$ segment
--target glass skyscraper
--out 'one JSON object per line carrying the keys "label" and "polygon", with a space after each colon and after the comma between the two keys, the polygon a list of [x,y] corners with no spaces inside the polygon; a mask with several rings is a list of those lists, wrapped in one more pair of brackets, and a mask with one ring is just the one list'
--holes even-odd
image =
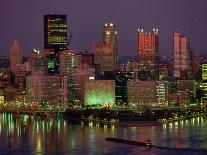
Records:
{"label": "glass skyscraper", "polygon": [[51,53],[47,56],[48,58],[48,74],[55,74],[59,73],[59,52],[60,52],[67,49],[68,42],[67,41],[67,16],[65,15],[50,14],[44,16],[44,49],[51,49]]}

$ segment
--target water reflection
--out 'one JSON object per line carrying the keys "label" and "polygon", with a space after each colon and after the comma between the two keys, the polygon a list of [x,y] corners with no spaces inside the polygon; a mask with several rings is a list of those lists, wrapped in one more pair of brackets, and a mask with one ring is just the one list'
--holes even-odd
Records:
{"label": "water reflection", "polygon": [[[189,120],[185,120],[171,123],[160,126],[132,127],[119,127],[112,125],[103,125],[95,123],[87,123],[82,122],[79,124],[73,124],[61,118],[56,118],[44,121],[35,121],[32,117],[22,114],[20,118],[16,119],[10,114],[2,113],[0,116],[0,153],[9,154],[40,154],[38,155],[47,154],[82,154],[86,155],[89,154],[135,154],[139,153],[144,155],[151,154],[181,154],[192,153],[207,154],[206,150],[207,148],[207,132],[206,134],[207,124],[206,119],[201,117]],[[145,141],[149,138],[152,143],[158,146],[164,147],[166,149],[150,148],[141,148],[136,146],[132,146],[124,144],[118,144],[105,141],[105,137],[114,137],[134,140],[139,141]],[[169,148],[186,148],[185,150],[171,149]],[[190,150],[190,148],[194,148],[196,150]]]}

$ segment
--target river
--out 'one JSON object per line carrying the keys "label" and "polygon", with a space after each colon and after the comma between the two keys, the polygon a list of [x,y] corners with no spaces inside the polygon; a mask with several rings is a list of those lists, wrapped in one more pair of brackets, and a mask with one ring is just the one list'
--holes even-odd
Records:
{"label": "river", "polygon": [[[158,126],[132,127],[96,124],[92,123],[86,124],[82,123],[78,124],[71,123],[61,118],[57,118],[45,121],[36,121],[26,116],[26,115],[14,120],[11,114],[2,113],[0,116],[0,154],[11,155],[9,154],[19,155],[28,154],[41,155],[49,154],[78,155],[144,155],[197,155],[207,155],[207,119],[202,117],[194,118],[190,120],[185,120],[178,122],[170,123],[166,125]],[[127,139],[139,141],[145,141],[150,139],[152,144],[156,146],[151,148],[145,147],[134,146],[126,144],[122,144],[106,141],[105,140],[106,137],[110,137]]]}

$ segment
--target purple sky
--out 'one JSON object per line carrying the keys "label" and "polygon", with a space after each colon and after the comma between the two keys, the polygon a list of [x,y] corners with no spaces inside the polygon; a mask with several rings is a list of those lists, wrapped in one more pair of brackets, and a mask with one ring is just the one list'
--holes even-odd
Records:
{"label": "purple sky", "polygon": [[160,34],[160,53],[168,53],[172,52],[172,35],[173,31],[178,30],[182,31],[186,36],[190,37],[191,47],[194,53],[205,53],[207,50],[207,0],[2,0],[0,6],[0,33],[1,37],[0,42],[0,55],[8,55],[11,42],[15,39],[19,42],[23,49],[24,55],[28,55],[33,48],[43,49],[43,15],[51,13],[64,14],[68,15],[68,31],[73,33],[71,48],[77,50],[91,50],[91,46],[93,42],[98,41],[102,39],[102,30],[103,24],[107,21],[113,21],[117,26],[119,33],[119,54],[124,55],[136,55],[136,32],[138,27],[150,32],[154,27],[159,28]]}

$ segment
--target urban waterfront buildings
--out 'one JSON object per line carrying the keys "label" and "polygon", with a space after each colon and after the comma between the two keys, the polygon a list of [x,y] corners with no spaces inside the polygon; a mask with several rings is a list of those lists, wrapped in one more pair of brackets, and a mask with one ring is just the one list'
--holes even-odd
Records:
{"label": "urban waterfront buildings", "polygon": [[50,76],[46,76],[41,72],[36,72],[26,78],[26,102],[31,105],[39,104],[40,105],[43,107],[50,107],[54,108],[61,107],[66,107],[67,105],[67,77],[60,76],[58,75]]}
{"label": "urban waterfront buildings", "polygon": [[15,103],[25,102],[31,104],[38,104],[44,107],[52,107],[81,106],[99,105],[103,106],[116,104],[120,106],[140,105],[145,106],[178,106],[196,103],[196,98],[197,88],[200,82],[200,87],[203,101],[207,100],[206,93],[207,88],[206,63],[202,63],[202,81],[195,81],[194,79],[198,71],[198,63],[197,59],[192,53],[189,46],[189,40],[179,32],[173,33],[173,52],[172,61],[164,54],[159,57],[159,30],[154,28],[152,32],[146,32],[142,29],[138,29],[137,34],[137,52],[136,56],[118,56],[118,33],[117,28],[114,23],[110,22],[105,23],[102,30],[102,37],[101,41],[93,43],[91,52],[83,51],[75,51],[68,48],[67,33],[68,35],[67,19],[67,15],[49,14],[44,16],[44,49],[41,51],[37,49],[33,49],[32,53],[24,63],[22,61],[22,51],[17,41],[13,43],[10,50],[11,72],[5,73],[5,68],[0,71],[0,86],[2,86],[5,101],[15,101]]}
{"label": "urban waterfront buildings", "polygon": [[159,34],[158,29],[153,29],[153,31],[148,33],[148,32],[145,33],[143,29],[138,29],[137,34],[137,50],[139,66],[139,74],[138,72],[139,79],[144,80],[158,80],[158,67],[159,69],[158,63],[158,59],[159,45],[158,41]]}

